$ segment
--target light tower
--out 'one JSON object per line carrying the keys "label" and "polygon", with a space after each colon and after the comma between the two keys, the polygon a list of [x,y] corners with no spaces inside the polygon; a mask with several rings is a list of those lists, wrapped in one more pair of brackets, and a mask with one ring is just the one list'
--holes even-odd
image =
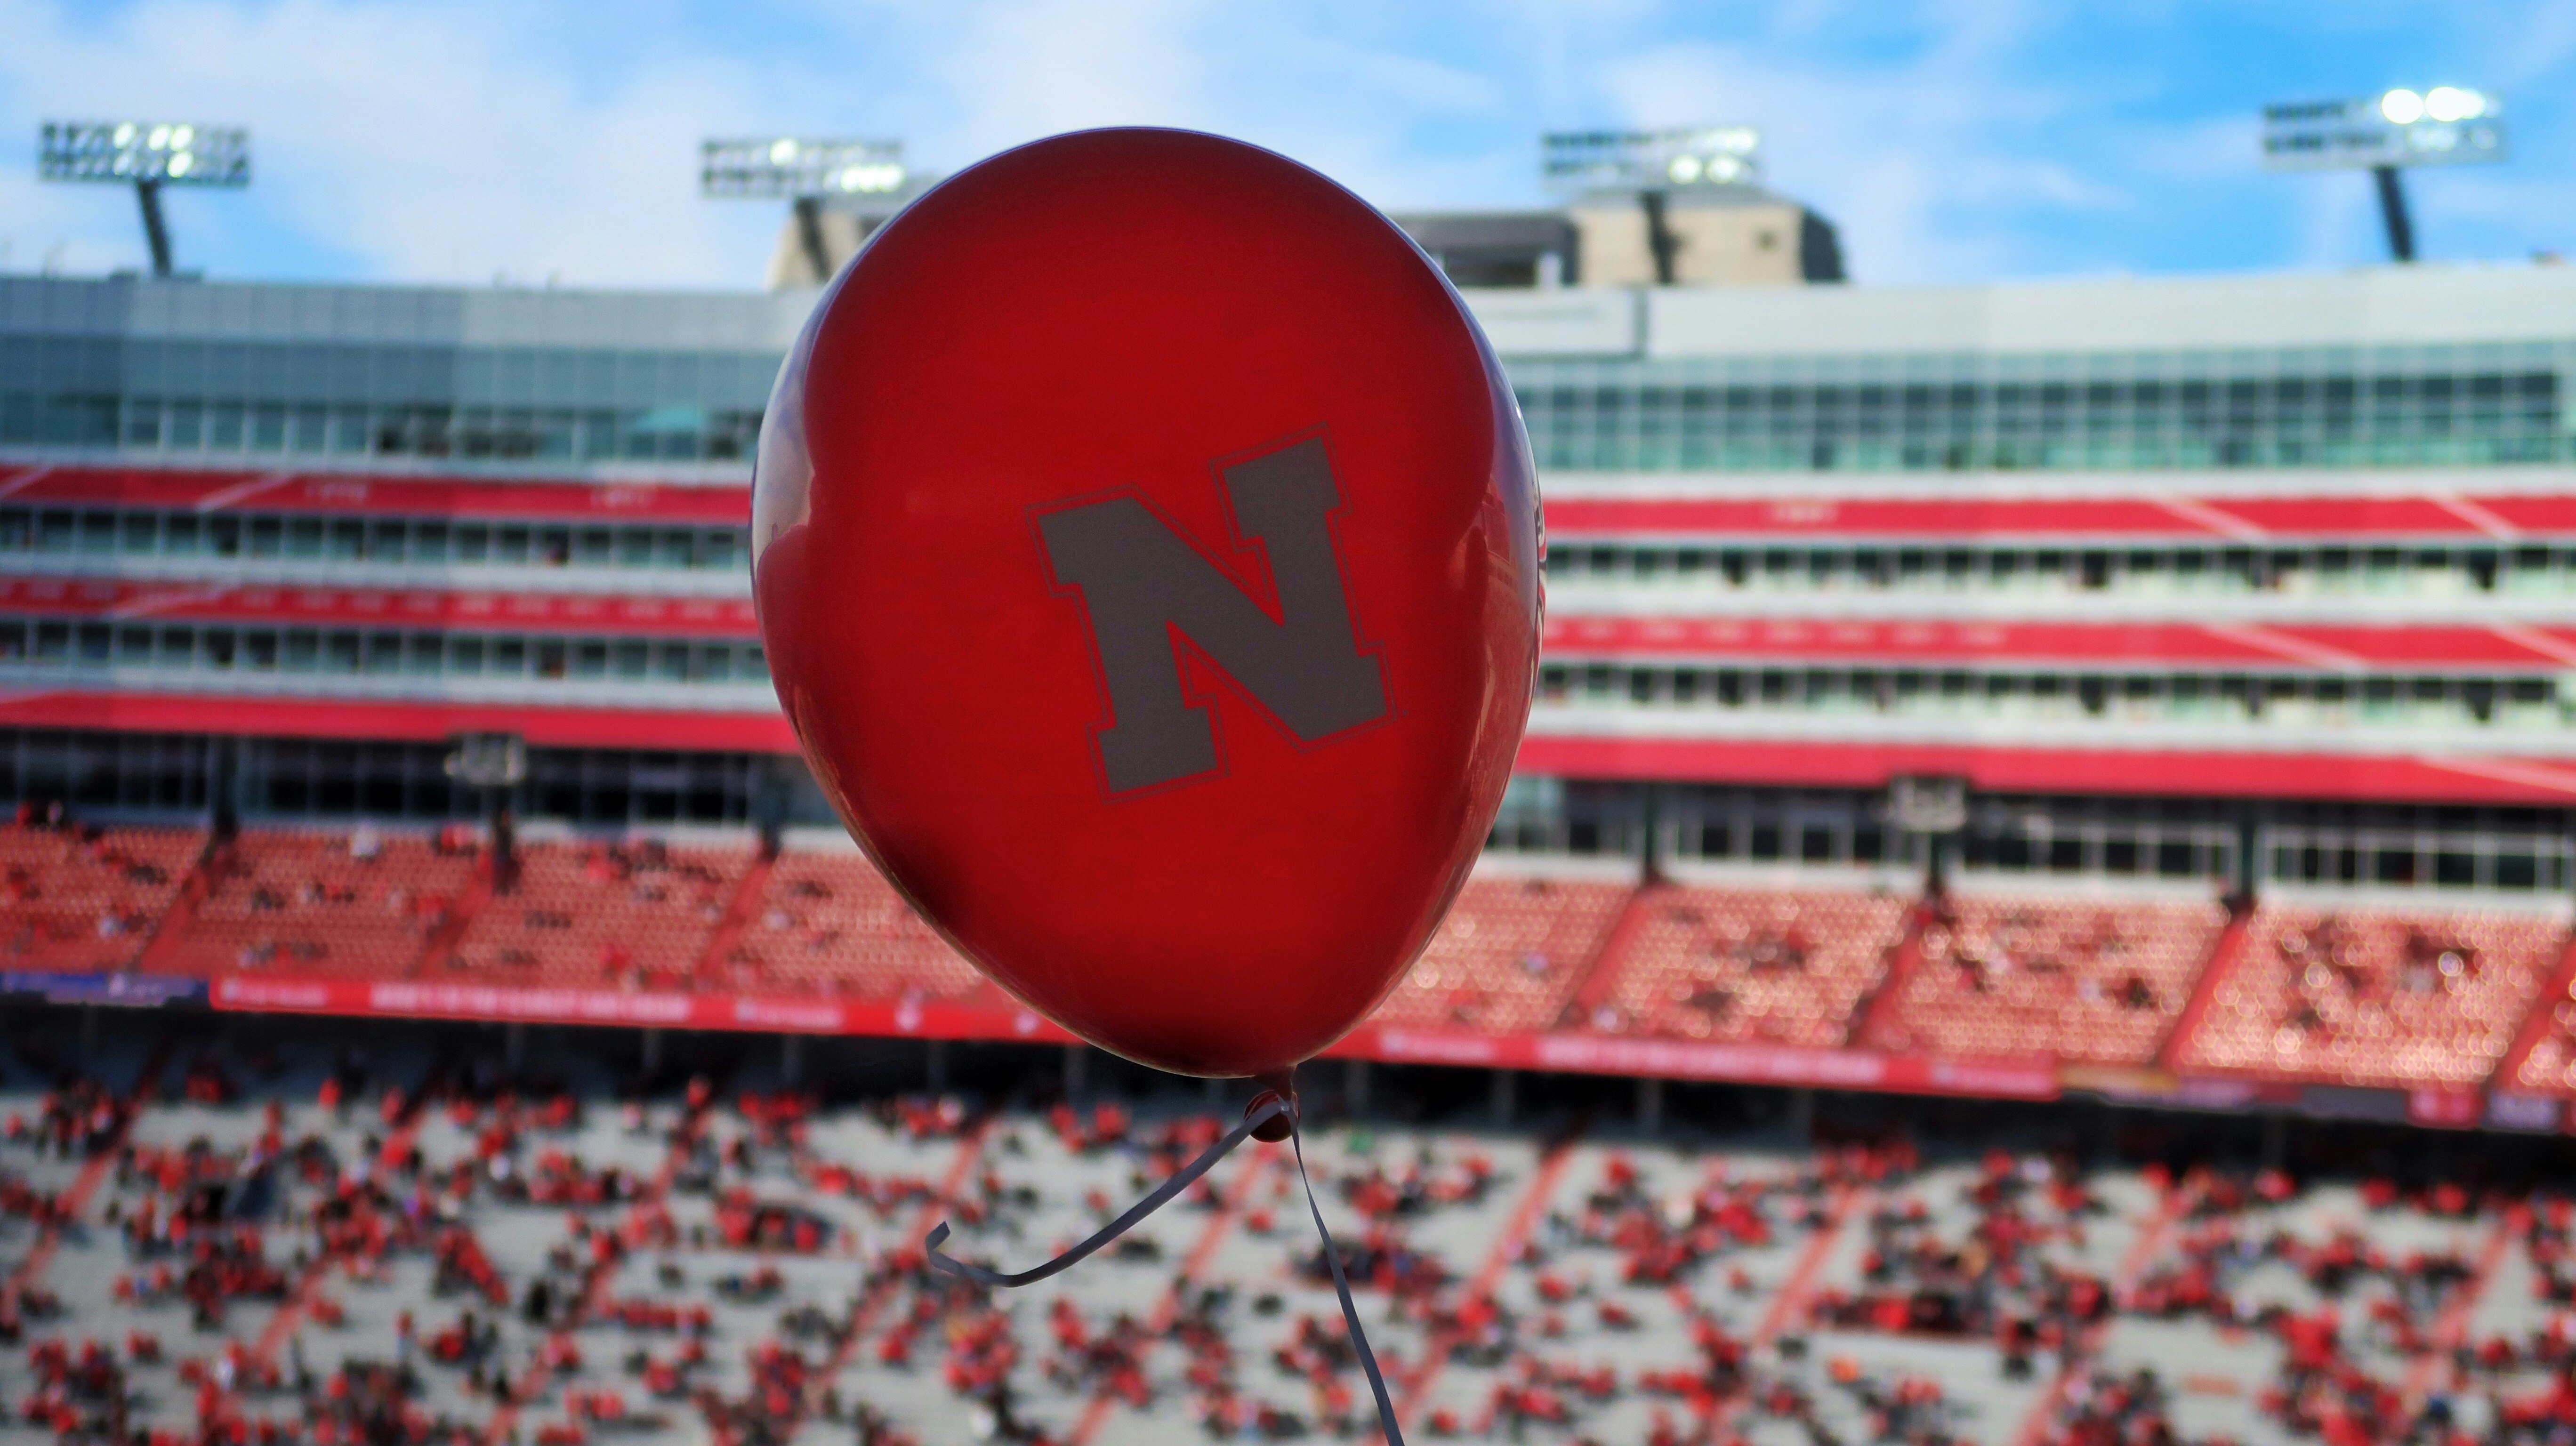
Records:
{"label": "light tower", "polygon": [[2404,264],[2417,257],[2413,230],[2399,174],[2401,167],[2490,163],[2506,160],[2508,147],[2499,96],[2444,84],[2421,92],[2401,87],[2368,97],[2266,106],[2261,134],[2265,169],[2284,172],[2367,168],[2374,176],[2392,259]]}
{"label": "light tower", "polygon": [[251,181],[247,129],[177,122],[108,121],[104,122],[46,122],[40,126],[39,177],[44,181],[131,183],[136,190],[155,277],[172,275],[172,249],[158,194],[164,185],[242,189]]}
{"label": "light tower", "polygon": [[1550,190],[1576,198],[1612,193],[1633,194],[1642,208],[1656,285],[1674,285],[1681,242],[1671,223],[1670,200],[1677,193],[1747,190],[1760,181],[1760,133],[1750,126],[1678,128],[1654,131],[1601,131],[1550,133],[1542,136],[1542,181]]}
{"label": "light tower", "polygon": [[701,192],[708,199],[790,199],[798,251],[812,285],[828,281],[837,266],[825,221],[826,204],[857,219],[855,243],[917,193],[919,181],[905,168],[900,140],[834,139],[774,137],[707,141],[702,145]]}

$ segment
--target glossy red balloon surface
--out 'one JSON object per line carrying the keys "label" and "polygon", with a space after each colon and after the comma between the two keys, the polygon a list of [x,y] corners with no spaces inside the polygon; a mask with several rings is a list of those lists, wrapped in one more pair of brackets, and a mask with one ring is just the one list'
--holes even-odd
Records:
{"label": "glossy red balloon surface", "polygon": [[830,289],[782,373],[761,437],[754,502],[756,602],[779,694],[820,784],[863,845],[924,915],[1001,986],[1077,1034],[1138,1062],[1202,1076],[1258,1074],[1309,1058],[1360,1021],[1400,980],[1471,869],[1503,791],[1528,708],[1540,617],[1537,501],[1526,441],[1501,371],[1455,293],[1399,230],[1330,180],[1272,153],[1205,134],[1130,128],[1065,135],[999,155],[940,184],[883,229]]}

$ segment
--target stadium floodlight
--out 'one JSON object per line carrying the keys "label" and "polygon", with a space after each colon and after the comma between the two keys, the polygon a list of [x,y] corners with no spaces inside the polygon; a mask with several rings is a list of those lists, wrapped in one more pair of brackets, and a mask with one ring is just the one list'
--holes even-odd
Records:
{"label": "stadium floodlight", "polygon": [[1550,189],[1567,195],[1604,191],[1655,192],[1751,185],[1759,179],[1760,132],[1749,126],[1680,128],[1652,131],[1603,131],[1551,133],[1541,136],[1543,181]]}
{"label": "stadium floodlight", "polygon": [[1560,194],[1576,197],[1622,194],[1633,196],[1644,212],[1648,243],[1658,285],[1674,283],[1680,246],[1667,215],[1668,200],[1677,193],[1714,192],[1751,187],[1760,177],[1760,131],[1748,126],[1678,128],[1653,131],[1602,131],[1546,133],[1541,138],[1543,184]]}
{"label": "stadium floodlight", "polygon": [[900,140],[769,137],[707,140],[702,145],[701,194],[708,199],[787,199],[792,203],[804,252],[817,277],[828,279],[831,268],[821,226],[821,209],[826,198],[886,202],[902,194],[911,178],[903,162]]}
{"label": "stadium floodlight", "polygon": [[2367,168],[2375,177],[2392,255],[2401,263],[2415,259],[2413,233],[2398,172],[2401,167],[2496,163],[2508,158],[2508,142],[2500,98],[2493,93],[2442,84],[2423,91],[2400,87],[2369,96],[2266,106],[2261,141],[2265,168],[2285,172]]}
{"label": "stadium floodlight", "polygon": [[171,248],[159,201],[159,189],[166,185],[239,189],[250,184],[249,135],[245,128],[185,123],[128,121],[46,122],[40,126],[39,179],[48,181],[132,184],[136,189],[155,276],[167,277],[172,273]]}
{"label": "stadium floodlight", "polygon": [[887,195],[901,190],[907,178],[900,141],[780,137],[759,139],[707,140],[702,147],[701,194],[717,199],[817,199],[840,195]]}

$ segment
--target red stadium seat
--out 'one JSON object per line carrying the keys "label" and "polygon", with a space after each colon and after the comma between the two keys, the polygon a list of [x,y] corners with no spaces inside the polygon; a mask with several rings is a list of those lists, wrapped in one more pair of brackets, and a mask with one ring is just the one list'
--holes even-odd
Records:
{"label": "red stadium seat", "polygon": [[133,966],[204,847],[205,836],[197,831],[163,828],[83,830],[0,824],[0,916],[0,965],[11,969],[85,972],[122,970]]}
{"label": "red stadium seat", "polygon": [[2257,912],[2242,949],[2212,992],[2209,1009],[2175,1055],[2180,1067],[2356,1085],[2469,1088],[2483,1084],[2502,1059],[2563,951],[2568,929],[2554,918],[2512,913],[2402,913],[2368,910],[2329,912],[2307,907],[2268,906]]}
{"label": "red stadium seat", "polygon": [[156,969],[207,977],[238,970],[281,974],[399,978],[414,971],[435,931],[449,920],[472,880],[476,859],[471,852],[442,852],[428,834],[360,832],[350,833],[246,831],[209,857],[206,894],[153,956]]}
{"label": "red stadium seat", "polygon": [[1957,896],[1920,931],[1921,957],[1901,984],[1887,1016],[1868,1042],[1890,1050],[1962,1058],[1993,1058],[2048,1053],[2089,1064],[2150,1064],[2182,1011],[2227,919],[2215,901],[2071,901],[2064,898]]}
{"label": "red stadium seat", "polygon": [[1524,1032],[1552,1028],[1592,968],[1634,885],[1598,881],[1490,877],[1471,880],[1406,979],[1373,1016],[1374,1023],[1424,1027],[1455,1026],[1491,1032]]}
{"label": "red stadium seat", "polygon": [[1597,1029],[1700,1040],[1838,1048],[1848,1042],[1859,1004],[1885,975],[1889,954],[1903,936],[1906,900],[1854,893],[1677,887],[1659,891],[1640,905],[1650,911],[1616,957],[1601,962],[1588,1024]]}
{"label": "red stadium seat", "polygon": [[749,844],[736,848],[671,846],[648,841],[630,844],[563,842],[530,844],[519,851],[515,887],[494,896],[468,924],[452,952],[435,966],[438,976],[486,984],[641,990],[732,990],[738,980],[708,975],[704,968],[708,951],[755,856]]}
{"label": "red stadium seat", "polygon": [[989,991],[987,981],[910,908],[868,858],[852,849],[784,852],[775,862],[726,954],[725,966],[764,988],[878,999],[914,996],[941,1000],[966,998]]}

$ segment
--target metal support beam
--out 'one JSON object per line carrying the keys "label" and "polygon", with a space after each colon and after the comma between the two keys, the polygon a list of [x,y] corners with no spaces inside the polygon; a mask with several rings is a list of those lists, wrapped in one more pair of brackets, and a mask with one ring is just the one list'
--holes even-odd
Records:
{"label": "metal support beam", "polygon": [[821,203],[817,197],[800,196],[792,203],[801,246],[817,284],[829,283],[833,272],[821,224]]}
{"label": "metal support beam", "polygon": [[1369,1061],[1357,1058],[1346,1060],[1344,1086],[1345,1110],[1354,1116],[1365,1114],[1369,1104],[1370,1070]]}
{"label": "metal support beam", "polygon": [[1492,1071],[1490,1105],[1495,1125],[1508,1128],[1513,1122],[1516,1108],[1516,1093],[1517,1071],[1504,1069]]}
{"label": "metal support beam", "polygon": [[1662,191],[1648,189],[1640,197],[1646,220],[1649,244],[1657,285],[1672,286],[1676,279],[1679,241],[1669,224],[1667,198]]}
{"label": "metal support beam", "polygon": [[1791,1091],[1789,1125],[1793,1140],[1802,1144],[1812,1140],[1814,1132],[1815,1098],[1813,1088],[1801,1087]]}
{"label": "metal support beam", "polygon": [[160,278],[171,277],[173,267],[171,246],[159,199],[160,183],[155,180],[142,180],[135,184],[154,275]]}
{"label": "metal support beam", "polygon": [[505,1064],[512,1072],[517,1070],[523,1065],[526,1055],[527,1025],[519,1023],[511,1023],[504,1026],[504,1052]]}
{"label": "metal support beam", "polygon": [[1087,1053],[1085,1045],[1070,1044],[1064,1047],[1063,1090],[1068,1101],[1078,1100],[1087,1090]]}
{"label": "metal support beam", "polygon": [[926,1077],[928,1090],[934,1094],[945,1092],[948,1082],[948,1043],[943,1040],[933,1040],[926,1043]]}
{"label": "metal support beam", "polygon": [[2400,263],[2412,263],[2416,258],[2416,249],[2407,205],[2398,168],[2385,165],[2372,168],[2392,259]]}
{"label": "metal support beam", "polygon": [[1637,1086],[1637,1122],[1642,1131],[1652,1133],[1660,1130],[1663,1113],[1664,1080],[1656,1077],[1646,1077],[1639,1080]]}
{"label": "metal support beam", "polygon": [[793,1089],[802,1083],[806,1039],[802,1034],[789,1033],[781,1036],[781,1075],[783,1084]]}
{"label": "metal support beam", "polygon": [[658,1074],[662,1067],[664,1052],[664,1031],[657,1028],[648,1028],[641,1031],[641,1064],[643,1072],[648,1076]]}

